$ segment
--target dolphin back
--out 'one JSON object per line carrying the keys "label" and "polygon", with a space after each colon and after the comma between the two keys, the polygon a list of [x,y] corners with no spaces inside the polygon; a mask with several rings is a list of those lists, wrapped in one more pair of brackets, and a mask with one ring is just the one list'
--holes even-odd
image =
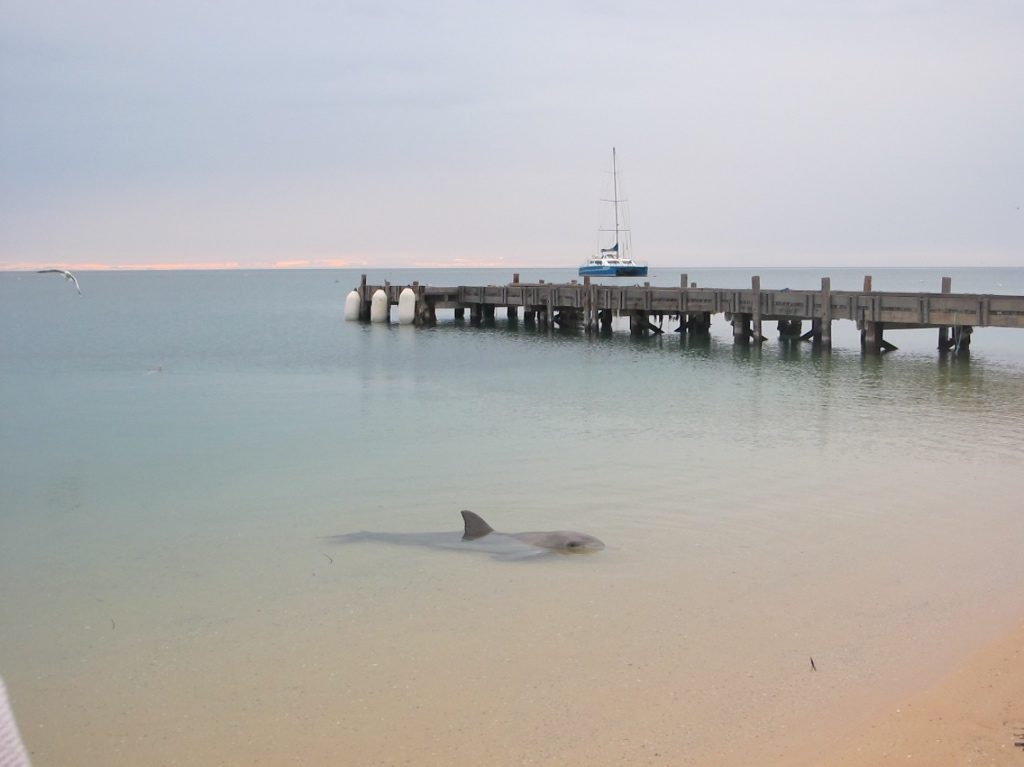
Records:
{"label": "dolphin back", "polygon": [[495,531],[479,516],[472,511],[464,510],[461,512],[465,525],[463,540],[473,540],[487,535]]}

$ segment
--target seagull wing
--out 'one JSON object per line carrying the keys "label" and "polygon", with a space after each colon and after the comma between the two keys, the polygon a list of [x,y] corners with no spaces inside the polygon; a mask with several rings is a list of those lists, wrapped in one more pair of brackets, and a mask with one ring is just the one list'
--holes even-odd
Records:
{"label": "seagull wing", "polygon": [[65,277],[65,280],[72,281],[80,296],[82,293],[77,279],[70,271],[53,268],[51,269],[36,270],[36,273],[51,273],[60,274]]}

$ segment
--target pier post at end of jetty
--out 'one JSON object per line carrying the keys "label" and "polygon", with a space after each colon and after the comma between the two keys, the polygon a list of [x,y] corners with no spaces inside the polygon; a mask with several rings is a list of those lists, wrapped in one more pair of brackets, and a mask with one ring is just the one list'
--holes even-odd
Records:
{"label": "pier post at end of jetty", "polygon": [[1024,296],[952,293],[952,278],[942,277],[941,292],[874,292],[871,276],[865,276],[862,291],[832,291],[830,277],[822,277],[820,290],[762,289],[760,276],[752,276],[750,289],[699,287],[682,273],[678,287],[596,284],[588,277],[567,283],[521,282],[517,273],[506,285],[437,287],[414,282],[409,285],[369,285],[364,273],[358,286],[346,296],[344,319],[388,324],[396,307],[398,323],[424,327],[436,324],[439,310],[452,310],[456,320],[465,320],[467,310],[472,326],[494,322],[496,311],[501,309],[509,321],[545,329],[575,329],[589,333],[610,333],[615,317],[628,317],[631,335],[664,334],[666,319],[679,334],[709,335],[713,317],[720,315],[731,324],[734,343],[759,344],[766,341],[766,323],[775,323],[779,338],[809,342],[827,348],[831,346],[833,321],[853,321],[859,329],[863,351],[876,354],[896,350],[889,331],[929,328],[938,330],[938,349],[942,352],[968,353],[975,327],[1024,328]]}

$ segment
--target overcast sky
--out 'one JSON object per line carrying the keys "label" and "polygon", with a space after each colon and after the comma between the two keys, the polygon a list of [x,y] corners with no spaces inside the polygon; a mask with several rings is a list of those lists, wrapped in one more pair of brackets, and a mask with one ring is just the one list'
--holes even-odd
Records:
{"label": "overcast sky", "polygon": [[0,1],[0,267],[193,264],[405,266],[449,264],[575,266],[595,249],[613,145],[617,148],[630,207],[635,256],[661,266],[1024,265],[1024,3],[1019,1],[795,0],[770,2],[505,0],[411,2],[150,0]]}

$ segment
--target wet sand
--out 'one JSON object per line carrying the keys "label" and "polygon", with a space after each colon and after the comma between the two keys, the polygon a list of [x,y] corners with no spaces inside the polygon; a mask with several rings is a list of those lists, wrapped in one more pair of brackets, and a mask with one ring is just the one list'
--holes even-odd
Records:
{"label": "wet sand", "polygon": [[[478,559],[438,556],[453,573],[425,566],[395,595],[369,575],[379,568],[349,567],[343,580],[360,579],[348,595],[338,589],[345,557],[332,548],[333,563],[314,551],[318,575],[306,571],[307,599],[290,589],[261,593],[258,609],[222,617],[197,594],[191,604],[200,614],[158,621],[171,607],[155,605],[152,614],[118,612],[118,623],[84,623],[90,604],[77,618],[92,641],[66,646],[76,664],[27,676],[25,664],[11,663],[13,703],[35,764],[293,764],[548,765],[840,765],[1024,765],[1024,750],[1013,746],[1017,732],[1024,736],[1024,621],[979,654],[957,633],[985,637],[969,619],[943,634],[945,648],[954,643],[971,657],[900,651],[900,664],[844,666],[837,650],[821,652],[814,672],[805,654],[783,650],[762,633],[746,638],[698,621],[681,634],[663,584],[640,578],[604,582],[604,598],[625,614],[610,615],[592,591],[602,560],[483,567]],[[615,592],[636,589],[662,595],[656,606],[639,599],[629,611]],[[679,581],[686,605],[701,605],[704,583]],[[368,560],[389,557],[387,549],[361,550]],[[900,677],[900,669],[919,661],[920,669]],[[757,671],[780,666],[788,668],[784,675]],[[896,634],[887,633],[884,647],[899,643]],[[763,614],[744,626],[770,624]],[[866,651],[872,642],[863,638],[856,651]],[[239,581],[237,598],[250,589]]]}
{"label": "wet sand", "polygon": [[1012,631],[972,657],[965,660],[934,686],[908,698],[896,701],[850,728],[848,732],[826,748],[814,746],[798,758],[781,760],[778,764],[805,765],[829,764],[838,767],[879,767],[885,765],[919,764],[931,767],[959,767],[963,765],[983,765],[1017,767],[1024,764],[1024,623],[1024,619]]}

